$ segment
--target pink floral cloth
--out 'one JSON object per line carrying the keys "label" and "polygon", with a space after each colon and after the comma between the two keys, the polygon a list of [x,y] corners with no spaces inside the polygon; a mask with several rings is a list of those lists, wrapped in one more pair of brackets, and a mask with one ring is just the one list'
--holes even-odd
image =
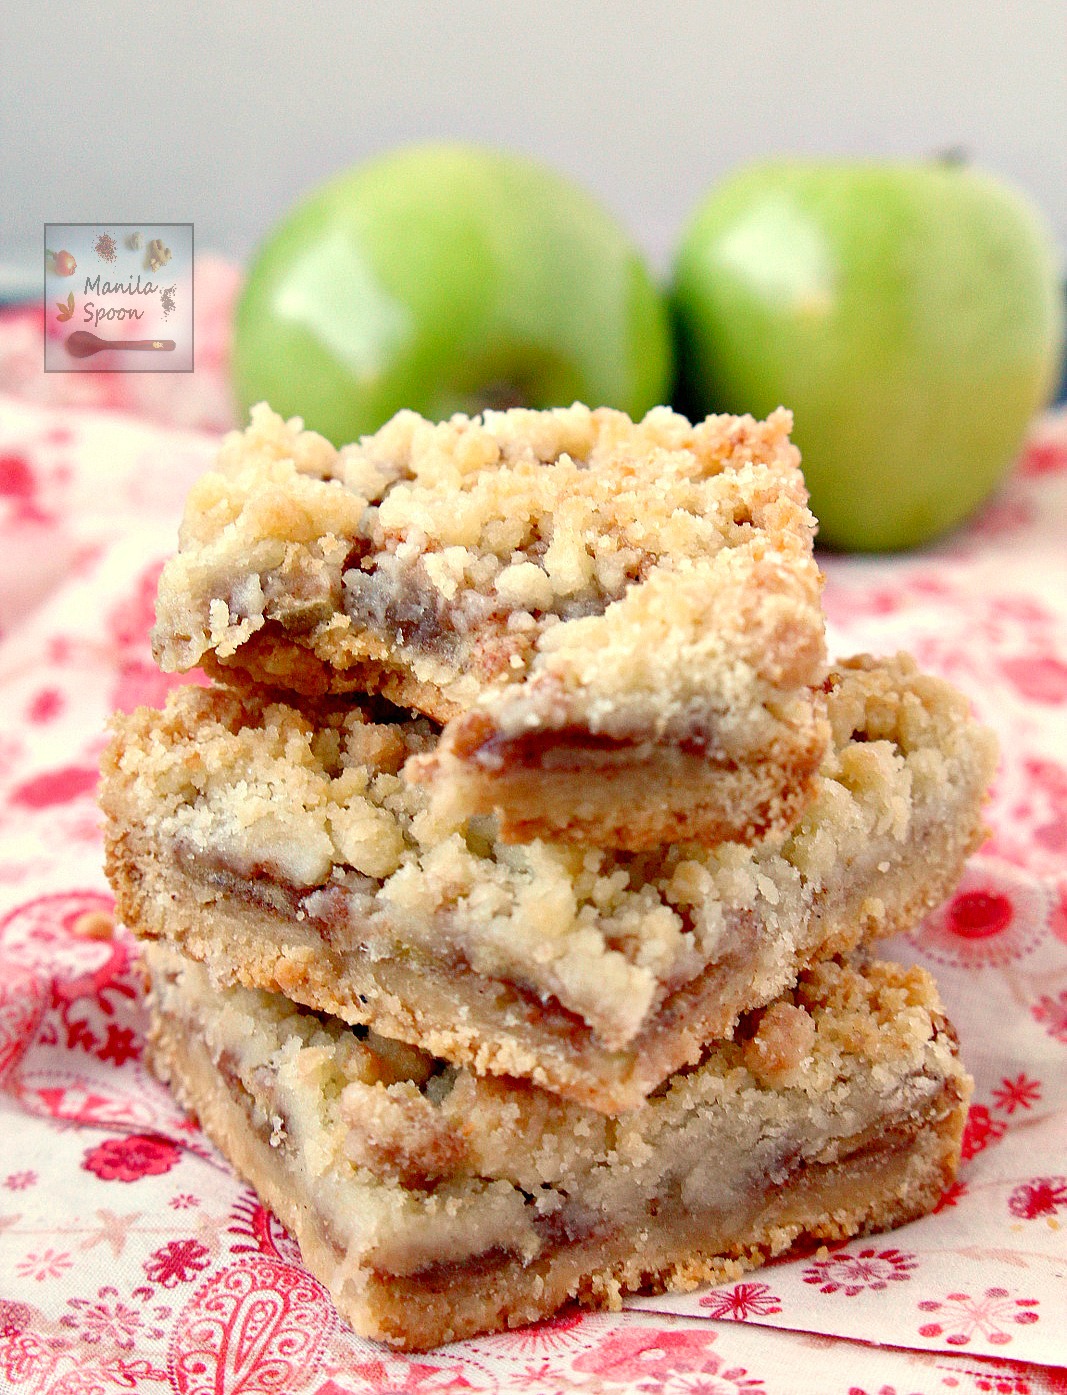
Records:
{"label": "pink floral cloth", "polygon": [[[173,542],[183,494],[213,452],[225,416],[224,343],[211,363],[170,390],[169,425],[153,424],[125,385],[77,378],[78,406],[55,402],[57,388],[14,373],[24,322],[0,326],[0,560],[0,1078],[0,1390],[26,1395],[172,1391],[187,1395],[431,1395],[444,1391],[643,1392],[647,1395],[938,1395],[962,1392],[1067,1392],[1067,417],[1042,420],[1013,479],[968,529],[937,548],[894,559],[826,558],[826,602],[835,653],[906,649],[966,690],[1002,740],[1003,758],[988,816],[994,834],[951,901],[914,932],[884,946],[888,957],[927,964],[937,977],[976,1083],[960,1178],[932,1217],[898,1230],[776,1263],[715,1291],[636,1300],[622,1316],[568,1314],[540,1327],[404,1357],[354,1336],[338,1318],[323,1287],[303,1270],[294,1243],[142,1066],[144,1016],[135,945],[123,931],[111,935],[94,790],[108,712],[162,699],[169,682],[153,668],[146,645],[156,575]],[[220,275],[215,303],[198,287],[198,299],[222,324],[236,278]]]}

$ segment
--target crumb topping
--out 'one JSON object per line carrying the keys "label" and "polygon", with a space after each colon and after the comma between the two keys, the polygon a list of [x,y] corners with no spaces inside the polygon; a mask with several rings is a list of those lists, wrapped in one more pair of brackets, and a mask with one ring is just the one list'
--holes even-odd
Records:
{"label": "crumb topping", "polygon": [[534,675],[544,682],[527,707],[506,705],[497,717],[508,732],[581,719],[592,731],[678,733],[706,730],[712,713],[728,744],[732,727],[782,717],[777,708],[820,680],[823,655],[818,570],[810,554],[814,529],[786,410],[766,420],[718,416],[695,425],[664,407],[635,423],[620,412],[576,406],[542,413],[519,409],[433,424],[404,411],[373,436],[340,450],[260,404],[247,430],[226,437],[216,466],[190,492],[178,553],[166,566],[160,584],[155,648],[165,669],[187,669],[210,655],[225,663],[258,662],[252,638],[270,623],[272,645],[304,647],[317,659],[302,677],[296,660],[283,668],[287,681],[315,692],[336,681],[342,690],[366,684],[368,663],[408,678],[400,699],[442,720]]}
{"label": "crumb topping", "polygon": [[770,1088],[798,1083],[803,1075],[803,1069],[815,1045],[816,1029],[811,1015],[804,1007],[778,1000],[759,1015],[754,1035],[743,1042],[742,1054],[745,1066],[759,1083]]}

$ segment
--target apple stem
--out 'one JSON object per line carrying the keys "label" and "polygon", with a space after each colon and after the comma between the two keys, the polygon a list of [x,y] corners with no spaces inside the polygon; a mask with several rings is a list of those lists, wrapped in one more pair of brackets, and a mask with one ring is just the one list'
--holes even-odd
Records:
{"label": "apple stem", "polygon": [[971,157],[969,151],[962,145],[949,147],[936,153],[933,161],[938,164],[950,167],[962,167],[971,164]]}
{"label": "apple stem", "polygon": [[488,385],[470,398],[468,410],[471,415],[480,415],[487,410],[505,411],[511,408],[529,406],[529,399],[516,383],[508,381],[498,381]]}

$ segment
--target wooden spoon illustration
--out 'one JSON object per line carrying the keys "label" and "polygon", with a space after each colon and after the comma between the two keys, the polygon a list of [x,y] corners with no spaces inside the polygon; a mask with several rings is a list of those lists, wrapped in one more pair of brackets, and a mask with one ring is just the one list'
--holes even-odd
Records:
{"label": "wooden spoon illustration", "polygon": [[105,350],[117,349],[128,350],[171,351],[175,350],[175,341],[154,339],[150,340],[105,340],[88,331],[75,331],[66,340],[67,353],[76,358],[85,358]]}

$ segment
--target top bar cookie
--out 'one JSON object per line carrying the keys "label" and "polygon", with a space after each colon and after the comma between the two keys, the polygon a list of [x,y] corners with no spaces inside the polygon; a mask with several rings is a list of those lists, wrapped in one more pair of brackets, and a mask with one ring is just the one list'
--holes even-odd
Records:
{"label": "top bar cookie", "polygon": [[433,424],[404,411],[371,437],[341,449],[259,405],[247,429],[224,439],[217,466],[191,490],[176,555],[161,574],[153,649],[163,669],[180,672],[199,665],[227,683],[267,685],[308,695],[376,692],[445,725],[441,742],[409,770],[455,812],[496,814],[506,842],[540,837],[637,850],[670,841],[749,841],[790,828],[805,805],[828,740],[819,689],[824,675],[824,630],[812,544],[815,528],[785,410],[767,418],[713,416],[696,426],[664,407],[635,423],[618,411],[577,406],[543,412],[518,409]]}

